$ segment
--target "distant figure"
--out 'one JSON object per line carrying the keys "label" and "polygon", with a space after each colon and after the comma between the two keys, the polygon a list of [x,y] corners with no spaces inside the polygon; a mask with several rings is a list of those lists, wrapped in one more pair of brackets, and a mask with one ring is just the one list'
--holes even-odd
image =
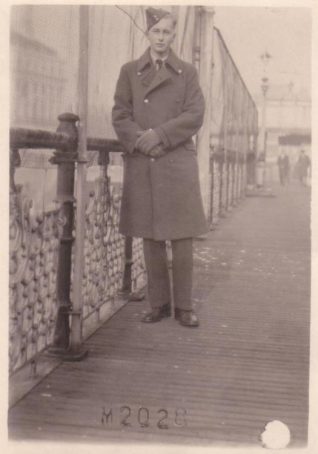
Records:
{"label": "distant figure", "polygon": [[277,160],[278,170],[279,168],[279,173],[280,185],[284,185],[289,181],[289,177],[290,165],[288,156],[286,155],[284,150],[282,150]]}
{"label": "distant figure", "polygon": [[310,158],[306,155],[305,150],[301,150],[297,163],[297,168],[298,176],[299,180],[302,185],[307,185],[307,180],[311,163]]}

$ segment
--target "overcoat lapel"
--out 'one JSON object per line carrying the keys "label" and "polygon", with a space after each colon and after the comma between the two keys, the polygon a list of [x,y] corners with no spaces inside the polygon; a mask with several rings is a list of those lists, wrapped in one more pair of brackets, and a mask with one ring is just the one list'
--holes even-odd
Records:
{"label": "overcoat lapel", "polygon": [[177,58],[175,54],[171,51],[165,64],[160,71],[156,71],[152,62],[150,55],[149,48],[148,48],[138,61],[137,68],[138,74],[142,83],[146,87],[145,96],[146,96],[152,91],[154,90],[171,79],[171,75],[167,67],[173,70],[177,73],[182,73],[182,62]]}
{"label": "overcoat lapel", "polygon": [[167,66],[163,66],[160,71],[156,71],[155,75],[150,84],[146,90],[145,95],[147,96],[149,93],[157,88],[167,81],[171,79],[171,77],[166,67]]}
{"label": "overcoat lapel", "polygon": [[140,79],[142,83],[145,87],[149,87],[154,78],[156,74],[156,71],[153,65],[149,65],[149,67],[145,68],[140,77]]}

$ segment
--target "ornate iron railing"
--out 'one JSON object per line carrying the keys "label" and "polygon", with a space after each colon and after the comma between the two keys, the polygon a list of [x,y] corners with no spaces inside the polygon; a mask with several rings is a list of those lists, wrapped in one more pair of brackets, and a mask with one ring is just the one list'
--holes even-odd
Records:
{"label": "ornate iron railing", "polygon": [[[80,278],[74,275],[74,253],[73,248],[76,217],[76,200],[75,185],[78,137],[76,122],[80,119],[74,114],[59,115],[59,125],[56,132],[12,128],[10,132],[10,304],[9,350],[10,371],[14,372],[49,346],[50,351],[68,358],[75,357],[77,352],[70,351],[70,320],[73,315],[72,290],[74,280]],[[128,295],[144,286],[144,270],[141,240],[122,237],[118,231],[118,223],[121,187],[111,185],[108,175],[109,152],[123,152],[118,141],[88,137],[87,144],[88,155],[99,167],[99,176],[87,187],[85,221],[84,258],[82,285],[81,329],[84,336],[97,327],[100,321],[114,312]],[[55,149],[50,161],[57,169],[57,186],[55,207],[40,214],[32,212],[32,202],[15,181],[15,171],[21,164],[20,150],[47,150],[49,155]],[[116,298],[120,292],[121,299]]]}
{"label": "ornate iron railing", "polygon": [[[16,128],[10,130],[10,341],[9,345],[10,371],[14,371],[35,357],[47,347],[53,352],[67,358],[76,358],[82,353],[70,349],[72,317],[81,317],[81,335],[83,339],[106,318],[121,306],[123,300],[115,298],[119,294],[126,296],[137,291],[146,283],[141,240],[122,237],[118,231],[119,210],[121,195],[121,185],[111,185],[108,173],[109,153],[124,151],[117,140],[87,138],[88,162],[98,166],[98,177],[86,185],[85,235],[82,246],[84,259],[81,292],[82,299],[80,313],[73,308],[73,284],[79,277],[74,274],[75,255],[73,246],[75,237],[76,213],[76,198],[75,181],[78,158],[78,132],[76,124],[79,118],[72,114],[64,114],[58,117],[60,122],[56,132]],[[215,223],[243,196],[246,183],[246,153],[216,148],[211,151],[210,169],[211,177],[211,224]],[[40,214],[32,212],[31,200],[25,195],[15,180],[15,171],[21,164],[20,150],[47,150],[50,162],[58,170],[55,207]]]}

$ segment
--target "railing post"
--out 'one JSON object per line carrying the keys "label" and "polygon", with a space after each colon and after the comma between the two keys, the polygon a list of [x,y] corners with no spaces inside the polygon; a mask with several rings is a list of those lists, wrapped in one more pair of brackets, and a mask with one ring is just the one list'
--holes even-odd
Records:
{"label": "railing post", "polygon": [[15,173],[16,167],[19,167],[21,163],[21,157],[20,159],[19,149],[15,148],[11,148],[10,159],[10,193],[15,193],[16,191],[15,177]]}
{"label": "railing post", "polygon": [[56,131],[69,136],[71,140],[67,146],[55,151],[54,156],[50,161],[58,166],[57,175],[57,201],[60,205],[60,214],[63,221],[63,228],[59,246],[57,274],[57,295],[58,307],[53,344],[50,353],[62,353],[68,349],[69,345],[70,328],[69,323],[69,313],[71,309],[70,293],[71,283],[72,261],[72,245],[74,240],[73,236],[74,218],[74,191],[75,163],[77,159],[77,149],[78,135],[76,123],[79,119],[77,115],[70,113],[63,113],[58,118],[60,123]]}
{"label": "railing post", "polygon": [[78,143],[76,193],[76,223],[75,230],[74,259],[73,301],[71,314],[71,329],[69,343],[69,350],[64,359],[72,361],[82,360],[88,352],[82,346],[82,325],[83,307],[82,284],[84,269],[84,252],[85,230],[85,212],[87,161],[87,121],[88,99],[88,56],[89,34],[89,5],[80,5],[79,10],[79,33],[78,84],[77,89],[78,109],[80,120],[77,128],[78,138]]}
{"label": "railing post", "polygon": [[226,154],[225,148],[222,148],[220,155],[219,166],[220,183],[219,190],[219,217],[221,218],[225,216],[224,211],[224,185],[224,174],[225,156],[225,152]]}
{"label": "railing post", "polygon": [[214,188],[215,184],[213,156],[213,146],[210,145],[210,153],[209,166],[211,178],[210,181],[210,208],[208,220],[210,228],[211,229],[213,223],[214,211]]}
{"label": "railing post", "polygon": [[125,261],[123,278],[122,293],[124,295],[130,295],[132,291],[132,267],[133,263],[132,242],[133,241],[132,237],[125,237]]}
{"label": "railing post", "polygon": [[233,162],[233,197],[234,205],[235,207],[238,203],[237,194],[237,174],[238,156],[238,150],[236,149]]}
{"label": "railing post", "polygon": [[[200,53],[199,68],[199,79],[205,99],[210,100],[211,96],[213,71],[211,73],[212,67],[213,41],[213,25],[214,9],[210,6],[200,6],[200,25],[199,48]],[[206,107],[203,124],[197,136],[197,145],[198,161],[202,199],[205,213],[208,218],[210,209],[210,181],[211,177],[209,169],[210,151],[211,116],[212,114],[210,102],[206,102]]]}
{"label": "railing post", "polygon": [[229,178],[230,160],[230,155],[231,151],[230,150],[226,150],[225,159],[225,212],[228,210],[229,206]]}

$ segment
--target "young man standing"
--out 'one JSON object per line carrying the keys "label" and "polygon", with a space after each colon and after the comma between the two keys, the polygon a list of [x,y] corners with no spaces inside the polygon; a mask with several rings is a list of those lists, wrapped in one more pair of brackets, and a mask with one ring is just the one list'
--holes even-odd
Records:
{"label": "young man standing", "polygon": [[124,155],[124,179],[119,230],[125,236],[143,238],[144,254],[147,273],[148,296],[151,310],[141,321],[150,323],[157,322],[171,314],[170,299],[170,289],[165,240],[170,240],[172,249],[172,267],[173,293],[175,308],[175,318],[184,326],[195,327],[199,325],[198,317],[193,310],[191,301],[193,260],[192,245],[192,238],[207,232],[207,226],[201,200],[196,152],[192,137],[202,125],[204,113],[204,99],[198,81],[196,70],[192,65],[179,59],[170,47],[175,37],[176,20],[169,12],[161,9],[150,8],[146,10],[147,24],[147,35],[150,46],[139,59],[125,64],[121,69],[114,98],[115,102],[112,113],[113,125],[119,139],[126,151]]}

